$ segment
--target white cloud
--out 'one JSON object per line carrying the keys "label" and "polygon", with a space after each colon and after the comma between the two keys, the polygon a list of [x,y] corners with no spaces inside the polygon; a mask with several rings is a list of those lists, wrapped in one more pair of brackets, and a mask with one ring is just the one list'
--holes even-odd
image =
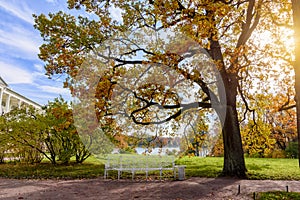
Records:
{"label": "white cloud", "polygon": [[44,85],[42,86],[38,86],[38,88],[39,88],[44,92],[53,93],[55,94],[68,95],[70,94],[69,90],[65,88],[52,86]]}
{"label": "white cloud", "polygon": [[33,83],[33,75],[29,72],[14,65],[0,61],[0,76],[9,84],[20,84],[29,83],[29,84]]}
{"label": "white cloud", "polygon": [[[35,37],[32,32],[25,29],[21,27],[11,24],[7,24],[6,28],[7,27],[11,28],[6,30],[0,29],[0,43],[1,43],[6,46],[6,49],[10,51],[13,55],[10,55],[16,57],[21,57],[29,59],[37,59],[37,55],[39,52],[39,47],[41,43],[39,38]],[[11,49],[7,49],[8,47]]]}
{"label": "white cloud", "polygon": [[44,0],[48,3],[50,3],[54,5],[58,5],[59,4],[58,0]]}
{"label": "white cloud", "polygon": [[22,20],[31,24],[34,24],[34,21],[32,16],[33,12],[23,1],[14,1],[0,0],[0,7],[1,7],[7,11],[11,14],[17,17]]}
{"label": "white cloud", "polygon": [[45,71],[44,66],[40,64],[34,64],[34,68],[39,72],[40,72],[44,73]]}
{"label": "white cloud", "polygon": [[[30,99],[40,104],[41,105],[45,105],[49,102],[47,101],[52,101],[59,96],[55,94],[41,93],[41,92],[36,90],[36,88],[35,88],[33,89],[32,90],[32,91],[27,92],[27,97],[30,97]],[[66,99],[65,97],[62,98]]]}

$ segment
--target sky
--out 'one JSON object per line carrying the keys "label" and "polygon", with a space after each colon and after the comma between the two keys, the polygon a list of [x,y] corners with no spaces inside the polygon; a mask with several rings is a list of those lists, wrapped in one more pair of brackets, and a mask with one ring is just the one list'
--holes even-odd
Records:
{"label": "sky", "polygon": [[38,30],[35,30],[33,26],[34,22],[32,14],[47,14],[50,12],[56,12],[60,10],[68,11],[67,10],[66,0],[0,0],[0,75],[12,90],[42,105],[44,105],[61,95],[65,100],[71,100],[71,96],[69,90],[63,88],[63,82],[64,78],[61,77],[50,79],[45,75],[44,63],[38,58],[39,48],[43,41]]}

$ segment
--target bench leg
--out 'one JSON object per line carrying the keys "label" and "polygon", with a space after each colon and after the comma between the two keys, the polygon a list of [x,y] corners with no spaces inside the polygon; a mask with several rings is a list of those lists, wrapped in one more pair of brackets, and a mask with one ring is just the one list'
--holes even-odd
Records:
{"label": "bench leg", "polygon": [[132,180],[134,180],[135,171],[133,169],[132,172]]}
{"label": "bench leg", "polygon": [[174,180],[176,180],[176,171],[175,167],[173,171],[174,175]]}
{"label": "bench leg", "polygon": [[162,169],[160,169],[160,181],[162,178]]}
{"label": "bench leg", "polygon": [[121,174],[121,170],[118,170],[118,180],[120,180]]}

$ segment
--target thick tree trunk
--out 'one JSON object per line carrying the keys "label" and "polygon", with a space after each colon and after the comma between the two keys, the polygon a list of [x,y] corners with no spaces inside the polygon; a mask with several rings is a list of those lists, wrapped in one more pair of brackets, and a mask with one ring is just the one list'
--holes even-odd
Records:
{"label": "thick tree trunk", "polygon": [[[222,129],[224,150],[224,155],[223,176],[236,176],[242,178],[246,178],[246,168],[244,160],[244,156],[241,137],[237,111],[236,107],[236,103],[238,83],[238,78],[237,74],[228,72],[227,73],[225,69],[220,71],[220,77],[218,77],[222,79],[222,85],[220,82],[218,86],[220,98],[220,111],[217,107],[216,112],[217,112],[222,125]],[[220,46],[218,41],[211,40],[211,49],[210,54],[213,59],[217,61],[221,61],[224,67],[223,58]],[[226,89],[224,94],[223,89]]]}
{"label": "thick tree trunk", "polygon": [[226,176],[236,176],[242,178],[246,178],[246,169],[244,159],[244,155],[242,147],[242,143],[241,138],[237,112],[236,107],[236,105],[227,105],[226,114],[224,123],[222,131],[223,136],[224,152],[224,156],[223,175]]}
{"label": "thick tree trunk", "polygon": [[225,89],[226,93],[225,97],[221,101],[222,108],[217,112],[221,122],[222,126],[222,130],[224,150],[224,160],[223,171],[222,175],[227,176],[235,177],[246,178],[246,172],[247,170],[245,165],[243,148],[242,147],[242,143],[238,118],[237,108],[236,107],[237,85],[238,83],[236,78],[231,77],[230,81],[225,84]]}
{"label": "thick tree trunk", "polygon": [[298,140],[299,164],[299,168],[300,166],[300,0],[292,0],[293,18],[294,27],[295,43],[295,61],[294,65],[295,77],[295,91],[296,95],[295,96],[297,115],[297,130]]}

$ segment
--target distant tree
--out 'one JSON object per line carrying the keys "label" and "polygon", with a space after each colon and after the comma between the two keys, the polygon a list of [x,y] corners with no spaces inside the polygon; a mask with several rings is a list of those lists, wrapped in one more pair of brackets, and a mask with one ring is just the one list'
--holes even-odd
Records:
{"label": "distant tree", "polygon": [[206,146],[208,142],[208,126],[206,122],[205,121],[205,117],[202,112],[202,114],[200,114],[196,120],[193,120],[193,116],[184,116],[190,118],[186,121],[188,121],[185,127],[184,127],[182,139],[181,151],[184,151],[189,155],[199,156],[199,153],[202,147]]}
{"label": "distant tree", "polygon": [[68,163],[71,157],[76,156],[76,162],[80,163],[90,156],[91,154],[81,140],[74,125],[73,117],[73,113],[71,108],[69,104],[61,97],[55,99],[46,106],[45,113],[45,118],[47,119],[50,130],[48,137],[46,140],[46,144],[50,151],[53,152],[53,156],[57,155],[60,161],[64,163]]}
{"label": "distant tree", "polygon": [[252,121],[248,122],[246,126],[242,128],[242,134],[243,144],[245,152],[246,153],[250,156],[259,157],[268,157],[275,148],[275,146],[276,140],[272,138],[271,129],[270,125],[264,122],[259,119],[255,123]]}
{"label": "distant tree", "polygon": [[7,158],[9,158],[8,153],[10,150],[12,146],[9,141],[9,135],[7,134],[6,133],[5,118],[3,115],[0,115],[0,163],[4,163],[4,159]]}
{"label": "distant tree", "polygon": [[71,157],[75,156],[77,163],[81,163],[92,154],[82,142],[77,132],[73,122],[73,117],[72,110],[66,101],[65,101],[60,97],[49,103],[44,110],[36,110],[31,107],[24,107],[19,109],[15,109],[10,112],[0,116],[0,144],[6,144],[0,147],[1,153],[10,152],[13,157],[17,157],[28,162],[40,162],[43,157],[47,158],[51,163],[56,164],[58,160],[63,163],[68,163]]}
{"label": "distant tree", "polygon": [[297,129],[296,110],[295,108],[283,109],[284,108],[288,107],[291,105],[295,105],[295,103],[294,99],[290,99],[291,95],[279,94],[278,95],[274,97],[274,102],[273,100],[271,105],[272,105],[268,111],[267,116],[267,120],[268,122],[271,126],[272,136],[276,141],[276,148],[285,151],[290,142],[294,142],[297,141]]}
{"label": "distant tree", "polygon": [[43,124],[39,123],[39,115],[34,108],[30,107],[18,109],[15,109],[1,116],[2,120],[0,125],[1,139],[5,141],[6,143],[4,151],[7,153],[8,157],[15,157],[12,159],[20,159],[26,162],[34,163],[35,162],[39,162],[42,160],[42,156],[48,156],[43,147],[43,137],[41,133],[43,128]]}
{"label": "distant tree", "polygon": [[221,135],[219,138],[217,138],[215,145],[214,145],[210,154],[211,156],[216,157],[214,156],[219,157],[223,157],[224,155],[224,146],[222,140],[223,140]]}
{"label": "distant tree", "polygon": [[[293,71],[295,75],[293,80],[290,79],[289,81],[294,81],[294,95],[295,105],[291,101],[287,101],[281,109],[281,110],[285,110],[290,109],[296,107],[296,115],[297,135],[298,141],[300,141],[300,68],[300,57],[299,59],[300,51],[299,45],[300,43],[300,19],[299,21],[300,13],[300,4],[299,0],[282,0],[278,2],[279,8],[275,11],[270,8],[269,9],[270,18],[275,25],[282,27],[285,32],[292,30],[294,31],[294,44],[292,48],[288,45],[284,43],[282,45],[286,47],[280,49],[282,50],[278,52],[276,56],[283,58],[282,60],[287,64],[293,67]],[[300,142],[298,144],[298,150],[300,154]],[[299,159],[299,168],[300,166],[300,157]]]}

